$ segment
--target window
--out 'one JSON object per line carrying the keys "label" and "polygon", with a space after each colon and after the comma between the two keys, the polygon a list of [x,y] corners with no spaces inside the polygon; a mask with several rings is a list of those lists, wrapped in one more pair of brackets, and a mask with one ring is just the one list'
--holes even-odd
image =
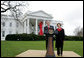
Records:
{"label": "window", "polygon": [[4,27],[5,26],[5,22],[2,22],[2,26]]}
{"label": "window", "polygon": [[5,31],[2,31],[2,37],[5,37]]}
{"label": "window", "polygon": [[26,20],[26,27],[27,25],[27,18]]}
{"label": "window", "polygon": [[12,23],[10,23],[10,27],[12,27]]}
{"label": "window", "polygon": [[20,26],[18,25],[20,24],[16,23],[16,27]]}
{"label": "window", "polygon": [[9,34],[12,34],[12,31],[9,31]]}

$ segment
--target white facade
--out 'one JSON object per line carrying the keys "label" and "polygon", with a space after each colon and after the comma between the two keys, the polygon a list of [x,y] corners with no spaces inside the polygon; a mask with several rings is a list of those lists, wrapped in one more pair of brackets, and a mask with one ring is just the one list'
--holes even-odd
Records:
{"label": "white facade", "polygon": [[[23,29],[22,31],[23,27],[20,23],[13,19],[14,18],[6,15],[1,15],[1,40],[5,40],[6,35],[10,34],[23,33]],[[18,27],[17,25],[18,22]],[[4,22],[4,26],[3,24]]]}
{"label": "white facade", "polygon": [[[51,25],[53,25],[55,29],[55,28],[57,21],[51,19],[53,19],[53,17],[50,15],[46,13],[44,11],[29,12],[29,13],[25,13],[22,17],[20,17],[19,21],[16,20],[14,18],[8,15],[9,16],[1,14],[1,40],[5,40],[6,35],[8,35],[8,34],[17,34],[18,33],[18,34],[21,34],[21,33],[27,33],[27,34],[33,33],[38,35],[39,30],[38,30],[38,23],[39,23],[39,21],[43,21],[43,30],[45,25],[45,22],[46,20],[50,20],[51,21]],[[20,21],[20,22],[19,22]],[[62,23],[62,22],[61,23]]]}

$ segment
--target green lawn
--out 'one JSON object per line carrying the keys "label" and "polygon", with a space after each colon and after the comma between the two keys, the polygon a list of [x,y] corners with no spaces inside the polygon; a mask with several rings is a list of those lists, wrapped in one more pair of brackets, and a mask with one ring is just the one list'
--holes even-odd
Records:
{"label": "green lawn", "polygon": [[[14,57],[22,52],[23,52],[29,49],[36,50],[45,50],[46,49],[45,45],[45,41],[1,41],[1,57]],[[80,55],[81,56],[83,56],[83,41],[65,41],[64,44],[64,49],[62,50],[69,51],[73,51]],[[56,49],[54,45],[54,50],[56,50]],[[54,44],[55,46],[55,41],[54,40]]]}

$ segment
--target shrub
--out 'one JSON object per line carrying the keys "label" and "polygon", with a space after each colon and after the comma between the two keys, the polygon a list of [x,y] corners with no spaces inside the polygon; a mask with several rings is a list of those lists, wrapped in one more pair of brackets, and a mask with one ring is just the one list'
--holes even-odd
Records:
{"label": "shrub", "polygon": [[18,41],[25,41],[38,40],[44,40],[45,37],[43,36],[41,36],[33,34],[11,34],[7,35],[5,39],[7,40]]}
{"label": "shrub", "polygon": [[[45,40],[45,36],[43,36],[32,34],[27,34],[23,33],[25,34],[11,34],[7,35],[5,39],[9,41],[11,40],[12,41],[34,41],[41,40]],[[82,41],[83,39],[83,37],[75,36],[65,36],[65,39],[63,40],[68,40],[75,41],[73,40],[78,41]],[[55,37],[54,40],[56,39]]]}
{"label": "shrub", "polygon": [[83,39],[83,37],[79,36],[65,36],[65,40],[71,40],[75,41],[73,40],[78,41],[82,41]]}

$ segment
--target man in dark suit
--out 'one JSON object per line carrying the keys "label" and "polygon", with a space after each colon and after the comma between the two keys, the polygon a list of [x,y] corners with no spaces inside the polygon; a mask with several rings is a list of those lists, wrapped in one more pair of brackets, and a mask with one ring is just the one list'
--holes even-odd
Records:
{"label": "man in dark suit", "polygon": [[[49,28],[52,28],[54,31],[54,27],[50,25],[50,21],[47,20],[46,22],[46,26],[44,27],[44,31],[46,42],[46,50],[48,46],[48,40],[49,34],[48,30],[49,32]],[[52,39],[52,43],[53,45],[53,41]]]}

